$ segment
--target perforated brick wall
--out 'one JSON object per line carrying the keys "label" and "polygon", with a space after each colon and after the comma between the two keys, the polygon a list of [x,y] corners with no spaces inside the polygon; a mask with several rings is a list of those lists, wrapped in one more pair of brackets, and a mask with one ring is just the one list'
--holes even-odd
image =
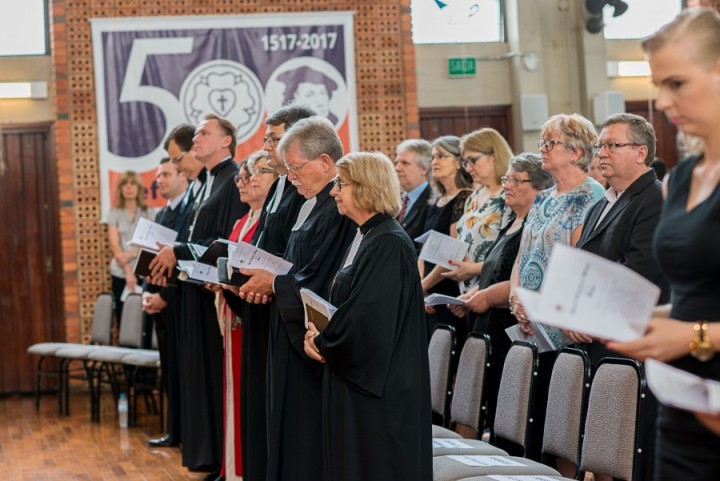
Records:
{"label": "perforated brick wall", "polygon": [[415,71],[415,58],[410,29],[410,0],[51,0],[50,16],[55,90],[56,154],[59,173],[66,329],[68,341],[88,340],[94,300],[99,292],[110,290],[110,280],[107,268],[110,258],[106,229],[98,223],[100,218],[97,131],[91,37],[89,18],[108,17],[192,15],[320,11],[354,11],[359,131],[361,149],[393,153],[395,145],[408,136],[420,136]]}

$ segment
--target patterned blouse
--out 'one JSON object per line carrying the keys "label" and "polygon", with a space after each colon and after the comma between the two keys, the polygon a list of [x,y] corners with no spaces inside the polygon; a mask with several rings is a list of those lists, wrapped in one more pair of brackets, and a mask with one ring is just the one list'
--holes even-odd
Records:
{"label": "patterned blouse", "polygon": [[[478,189],[468,199],[465,205],[464,213],[457,223],[456,228],[458,235],[458,239],[470,244],[469,257],[473,262],[483,262],[499,233],[501,229],[508,221],[511,211],[505,207],[505,193],[503,188],[498,194],[487,199],[484,203],[480,203],[479,197],[483,189]],[[461,291],[465,291],[475,284],[476,278],[461,282]]]}
{"label": "patterned blouse", "polygon": [[[541,288],[553,246],[557,244],[571,245],[573,232],[583,224],[587,211],[604,196],[605,190],[596,180],[589,178],[571,191],[555,196],[556,186],[541,192],[536,198],[527,217],[520,247],[519,278],[520,286],[537,292]],[[558,329],[545,327],[554,342],[560,341],[562,334]]]}

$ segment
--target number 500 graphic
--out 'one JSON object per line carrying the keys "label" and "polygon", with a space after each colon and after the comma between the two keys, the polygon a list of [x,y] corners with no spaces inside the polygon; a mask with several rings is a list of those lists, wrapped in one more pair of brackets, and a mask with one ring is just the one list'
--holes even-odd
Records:
{"label": "number 500 graphic", "polygon": [[309,14],[258,15],[97,19],[92,21],[102,207],[103,216],[108,212],[115,178],[128,169],[140,172],[147,186],[150,205],[163,205],[154,188],[154,172],[161,158],[166,155],[162,145],[170,131],[181,122],[196,125],[208,112],[230,119],[238,129],[238,159],[261,148],[266,116],[281,106],[292,102],[309,104],[334,123],[347,151],[358,148],[352,15],[348,12],[313,13]]}

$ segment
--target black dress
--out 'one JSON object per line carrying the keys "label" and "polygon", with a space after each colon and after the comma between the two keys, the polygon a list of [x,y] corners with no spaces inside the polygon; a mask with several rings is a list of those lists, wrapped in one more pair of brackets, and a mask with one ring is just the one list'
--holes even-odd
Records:
{"label": "black dress", "polygon": [[[472,192],[468,190],[462,190],[443,207],[437,207],[435,214],[431,219],[430,229],[446,235],[450,235],[450,227],[458,221],[463,214],[466,201]],[[428,338],[432,335],[433,330],[437,324],[447,324],[455,327],[460,349],[469,331],[466,319],[461,319],[451,313],[445,305],[435,306],[436,314],[427,314]],[[456,297],[461,293],[457,282],[450,279],[444,279],[428,291],[428,293],[437,293]],[[436,266],[425,261],[424,270],[426,275]]]}
{"label": "black dress", "polygon": [[327,299],[331,282],[355,233],[356,225],[348,218],[339,214],[335,201],[329,194],[333,186],[332,181],[316,197],[317,202],[302,225],[291,233],[283,258],[293,264],[290,274],[276,277],[274,283],[275,296],[272,305],[270,321],[268,371],[269,381],[268,481],[322,481],[317,454],[322,445],[321,426],[321,381],[322,365],[308,357],[304,351],[304,311],[299,294],[300,288],[308,288]]}
{"label": "black dress", "polygon": [[378,213],[359,229],[364,235],[354,260],[338,272],[333,282],[329,301],[338,308],[330,323],[315,341],[326,362],[323,379],[323,464],[326,481],[390,481],[403,480],[428,481],[432,479],[431,413],[427,338],[422,324],[417,322],[423,315],[424,307],[414,248],[411,240],[395,220]]}
{"label": "black dress", "polygon": [[[720,237],[720,188],[716,187],[711,196],[687,213],[686,208],[694,168],[701,157],[694,156],[680,162],[672,172],[669,179],[668,194],[655,235],[653,246],[655,254],[670,283],[672,303],[671,318],[691,322],[702,320],[720,322],[720,253],[717,248]],[[655,480],[701,480],[720,479],[720,438],[701,425],[692,413],[668,407],[661,406],[658,427],[657,459],[655,473]],[[688,355],[670,363],[674,366],[705,378],[720,380],[720,355],[707,362],[701,362]]]}

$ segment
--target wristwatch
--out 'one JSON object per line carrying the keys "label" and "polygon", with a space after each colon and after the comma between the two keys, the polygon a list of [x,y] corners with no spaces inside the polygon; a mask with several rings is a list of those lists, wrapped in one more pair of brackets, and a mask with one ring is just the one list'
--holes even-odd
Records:
{"label": "wristwatch", "polygon": [[714,344],[707,334],[708,324],[706,321],[695,322],[693,327],[694,331],[694,339],[689,343],[690,355],[702,362],[706,362],[713,358],[715,354]]}

